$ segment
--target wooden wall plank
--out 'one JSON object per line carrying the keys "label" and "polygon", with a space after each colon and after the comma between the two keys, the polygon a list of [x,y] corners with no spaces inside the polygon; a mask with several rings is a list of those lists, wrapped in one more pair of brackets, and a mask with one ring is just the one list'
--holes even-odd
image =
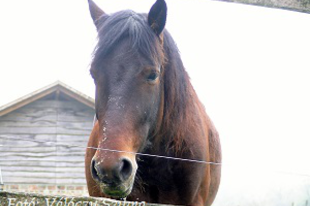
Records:
{"label": "wooden wall plank", "polygon": [[14,154],[14,156],[11,155],[1,154],[0,161],[1,161],[5,159],[15,161],[13,160],[22,161],[31,161],[29,160],[36,161],[56,161],[57,158],[57,162],[61,161],[65,162],[80,161],[83,156],[84,155],[78,155],[80,156],[74,155],[72,155],[68,158],[67,156],[63,156],[47,155],[42,154],[42,156],[37,157],[33,155],[32,156],[19,154]]}
{"label": "wooden wall plank", "polygon": [[58,108],[71,109],[78,110],[79,108],[83,108],[84,110],[88,109],[92,110],[92,108],[86,107],[85,106],[85,105],[77,101],[64,101],[46,100],[39,100],[25,106],[24,108],[28,109],[29,108],[43,108],[41,109],[48,108]]}
{"label": "wooden wall plank", "polygon": [[57,168],[49,167],[45,167],[47,168],[41,167],[31,167],[15,166],[12,166],[2,169],[3,172],[9,172],[9,173],[18,171],[29,172],[39,172],[52,173],[50,172],[57,173],[61,173],[59,174],[66,173],[71,173],[80,174],[84,175],[84,168],[83,166],[77,167],[59,167],[61,168],[55,167]]}
{"label": "wooden wall plank", "polygon": [[63,154],[65,155],[68,153],[77,154],[79,153],[84,155],[84,154],[86,150],[82,148],[82,149],[78,147],[58,147],[60,146],[54,147],[46,147],[42,146],[34,147],[14,147],[13,143],[12,146],[13,147],[2,147],[1,149],[3,153],[9,153],[7,152],[14,153],[24,153],[31,152],[33,153],[58,152],[57,155]]}
{"label": "wooden wall plank", "polygon": [[8,177],[12,178],[15,177],[19,177],[38,178],[43,178],[52,179],[56,179],[56,177],[60,179],[70,178],[75,179],[80,179],[84,178],[84,174],[82,173],[67,172],[66,174],[65,172],[59,173],[55,173],[55,171],[49,172],[28,172],[26,171],[18,172],[4,171],[4,169],[2,173],[3,177]]}
{"label": "wooden wall plank", "polygon": [[5,184],[56,184],[56,179],[37,178],[21,177],[15,177],[3,176],[3,180]]}
{"label": "wooden wall plank", "polygon": [[35,177],[37,178],[21,177],[12,177],[6,176],[8,177],[3,176],[3,181],[8,184],[20,184],[18,183],[27,184],[46,184],[61,185],[86,184],[86,182],[85,178],[63,178],[57,177],[57,179],[55,178]]}
{"label": "wooden wall plank", "polygon": [[47,120],[29,121],[23,121],[5,120],[0,120],[0,127],[21,127],[19,126],[26,127],[30,127],[47,126],[56,126],[54,125],[58,122],[56,121]]}
{"label": "wooden wall plank", "polygon": [[24,168],[31,167],[37,167],[48,168],[48,167],[52,168],[56,166],[56,162],[57,164],[57,168],[61,168],[78,167],[84,167],[84,162],[80,161],[63,162],[51,161],[30,161],[6,160],[0,160],[0,165],[4,168],[2,169],[9,168],[15,166],[20,166]]}
{"label": "wooden wall plank", "polygon": [[40,152],[42,153],[34,152],[14,152],[8,151],[10,152],[2,152],[2,158],[5,157],[10,157],[14,156],[23,157],[30,157],[39,158],[50,157],[54,157],[60,159],[64,159],[73,156],[77,157],[78,156],[84,156],[85,152],[84,151],[72,152],[60,152],[56,150],[56,147],[54,151],[46,152]]}

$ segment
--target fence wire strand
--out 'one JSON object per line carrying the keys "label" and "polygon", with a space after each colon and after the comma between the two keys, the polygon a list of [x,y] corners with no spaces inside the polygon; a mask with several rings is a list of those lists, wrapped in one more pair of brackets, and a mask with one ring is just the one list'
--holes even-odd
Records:
{"label": "fence wire strand", "polygon": [[202,160],[190,159],[175,157],[161,155],[149,154],[137,152],[133,152],[120,150],[109,149],[107,148],[87,147],[79,145],[70,144],[66,144],[62,143],[54,142],[49,141],[49,142],[34,140],[28,140],[16,138],[9,138],[1,137],[1,139],[10,140],[25,141],[29,142],[42,143],[51,143],[55,145],[56,147],[59,146],[74,147],[86,149],[90,149],[106,151],[110,152],[123,153],[132,154],[142,156],[144,156],[156,158],[161,158],[171,160],[188,162],[195,163],[206,164],[211,165],[215,165],[220,166],[221,164],[222,163],[215,162],[211,162]]}
{"label": "fence wire strand", "polygon": [[[149,154],[136,152],[132,152],[119,150],[115,150],[106,148],[88,147],[83,146],[74,144],[68,144],[51,141],[45,141],[33,140],[8,137],[0,137],[0,139],[10,141],[12,140],[21,141],[31,142],[45,144],[52,144],[56,147],[73,147],[85,149],[90,149],[106,151],[110,152],[125,153],[143,156],[146,156],[156,158],[161,158],[170,160],[181,161],[192,163],[196,163],[212,165],[221,166],[222,164],[223,163],[214,162],[210,162],[201,160],[191,159],[181,158],[168,156],[158,155]],[[306,177],[310,177],[310,174],[303,174],[290,172],[280,171],[274,171],[274,172],[283,174],[288,175],[301,176]],[[19,160],[22,161],[42,161],[43,157],[38,156],[31,159]],[[47,159],[49,160],[44,159],[47,161],[54,162],[58,162],[57,160]],[[3,141],[1,146],[0,144],[0,147],[5,147],[4,143]],[[12,161],[8,159],[9,160],[0,160],[1,161]],[[1,169],[0,167],[0,178],[1,178]],[[51,145],[47,145],[47,147],[51,147]],[[72,163],[76,162],[78,161],[72,161]],[[1,179],[0,180],[0,185],[2,180],[3,179]]]}

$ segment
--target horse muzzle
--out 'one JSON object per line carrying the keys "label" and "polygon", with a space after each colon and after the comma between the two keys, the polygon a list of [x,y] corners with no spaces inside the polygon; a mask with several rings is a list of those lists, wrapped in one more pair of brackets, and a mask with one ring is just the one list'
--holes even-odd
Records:
{"label": "horse muzzle", "polygon": [[91,163],[91,172],[92,178],[96,181],[100,188],[103,193],[109,196],[117,198],[122,198],[128,196],[131,192],[133,185],[137,168],[136,162],[126,157],[122,157],[117,160],[119,161],[106,161],[103,159],[101,160],[94,157]]}
{"label": "horse muzzle", "polygon": [[132,189],[133,183],[129,182],[127,184],[125,183],[118,185],[108,185],[103,183],[99,184],[99,186],[102,192],[107,195],[113,198],[124,198],[128,196],[131,193]]}

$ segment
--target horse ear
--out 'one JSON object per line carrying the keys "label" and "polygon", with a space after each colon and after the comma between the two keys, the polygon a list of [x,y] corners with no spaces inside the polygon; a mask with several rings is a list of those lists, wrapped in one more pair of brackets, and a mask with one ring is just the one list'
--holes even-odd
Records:
{"label": "horse ear", "polygon": [[167,6],[164,0],[157,0],[150,10],[149,14],[148,15],[148,23],[149,25],[155,33],[159,36],[160,34],[163,30],[165,26],[166,22],[167,10]]}
{"label": "horse ear", "polygon": [[90,13],[94,23],[96,26],[97,28],[98,24],[98,21],[97,21],[101,16],[105,14],[105,12],[100,9],[92,0],[88,0],[89,7]]}

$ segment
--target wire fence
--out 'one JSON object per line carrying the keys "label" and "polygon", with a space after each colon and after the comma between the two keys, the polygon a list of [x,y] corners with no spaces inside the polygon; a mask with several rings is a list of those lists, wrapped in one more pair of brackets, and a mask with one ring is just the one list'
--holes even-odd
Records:
{"label": "wire fence", "polygon": [[221,166],[221,163],[217,162],[212,162],[201,160],[192,159],[180,158],[176,157],[159,155],[142,153],[138,152],[134,152],[118,150],[105,148],[91,147],[87,147],[79,145],[70,144],[66,144],[57,142],[49,142],[33,140],[28,140],[16,138],[6,138],[1,137],[1,139],[11,140],[24,141],[39,143],[50,143],[55,145],[56,146],[76,147],[78,148],[89,149],[99,150],[111,152],[122,153],[132,154],[142,156],[146,156],[156,158],[160,158],[172,160],[188,162],[204,164],[215,165]]}
{"label": "wire fence", "polygon": [[[111,152],[121,153],[134,154],[134,155],[150,157],[155,158],[159,158],[176,161],[180,161],[192,163],[204,164],[211,165],[220,166],[223,164],[219,162],[213,162],[201,160],[193,159],[189,159],[176,157],[160,155],[142,153],[138,152],[134,152],[118,150],[111,149],[105,148],[91,147],[74,144],[69,144],[53,141],[45,141],[33,140],[17,138],[9,137],[0,137],[0,139],[4,140],[13,141],[11,140],[17,141],[21,141],[38,143],[43,144],[53,144],[51,145],[46,145],[49,147],[68,147],[72,148],[73,147],[80,148],[85,150],[89,149],[106,151]],[[289,171],[273,171],[273,172],[281,174],[289,175],[294,176],[309,177],[310,179],[310,174],[302,173],[296,173]],[[41,161],[44,159],[43,158],[39,156],[37,157],[24,159],[20,161]],[[1,166],[0,168],[0,184],[3,184],[3,181],[1,173]],[[60,161],[58,160],[53,159],[49,159],[46,161],[55,162]],[[5,145],[0,145],[1,148]]]}
{"label": "wire fence", "polygon": [[[125,153],[148,157],[153,158],[158,158],[165,159],[173,161],[178,161],[187,162],[191,164],[196,164],[213,165],[217,167],[222,166],[222,162],[210,162],[201,160],[181,158],[159,155],[147,154],[143,153],[126,151],[116,150],[111,149],[107,148],[89,147],[85,146],[87,142],[71,143],[60,142],[56,140],[58,132],[56,133],[52,140],[48,141],[44,141],[36,139],[31,139],[31,137],[24,138],[20,138],[0,136],[0,141],[2,140],[0,147],[6,147],[6,142],[12,142],[16,141],[27,142],[31,142],[40,144],[41,145],[33,146],[29,147],[29,151],[33,147],[40,147],[43,143],[45,147],[65,147],[61,149],[72,148],[78,148],[84,151],[89,149],[96,150],[101,150],[109,152]],[[39,156],[25,159],[21,159],[18,161],[37,162],[44,161],[57,162],[62,160],[59,160],[50,158],[46,159],[46,157]],[[281,171],[276,171],[268,170],[268,173],[273,172],[279,174],[302,177],[301,179],[308,178],[310,178],[310,174],[303,174],[291,172]],[[3,168],[4,178],[4,182],[9,175],[11,171],[7,171]],[[1,160],[0,161],[0,185],[4,184],[1,172]],[[253,162],[249,162],[235,161],[243,165],[248,165]],[[55,183],[51,183],[51,185],[56,185],[58,184],[56,180],[58,178],[55,172]],[[233,162],[227,162],[228,165],[233,165]],[[7,161],[11,160],[5,160],[5,157],[1,158],[1,159]],[[13,148],[17,149],[20,147],[16,147],[15,148],[13,144]],[[8,181],[6,185],[11,185]],[[32,185],[32,183],[24,183],[27,184]],[[56,149],[56,151],[56,157],[58,154]],[[77,160],[72,160],[73,163]],[[80,162],[85,161],[81,159]],[[27,146],[21,146],[25,148]],[[10,151],[10,148],[6,149]],[[309,204],[306,202],[306,206]],[[292,205],[294,206],[294,202]],[[55,137],[55,142],[54,140]]]}

